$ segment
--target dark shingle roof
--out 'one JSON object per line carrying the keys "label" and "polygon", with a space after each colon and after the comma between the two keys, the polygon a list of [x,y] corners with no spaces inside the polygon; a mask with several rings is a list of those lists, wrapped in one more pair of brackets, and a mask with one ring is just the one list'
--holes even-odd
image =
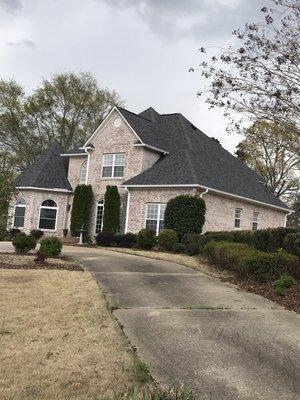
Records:
{"label": "dark shingle roof", "polygon": [[59,143],[55,142],[50,148],[50,149],[41,154],[32,165],[28,168],[16,179],[16,187],[32,187],[52,189],[63,189],[72,191],[72,188],[67,178],[68,159],[60,156],[62,150]]}
{"label": "dark shingle roof", "polygon": [[138,115],[119,108],[120,111],[144,143],[169,152],[169,154],[161,158],[153,167],[130,179],[123,184],[128,185],[146,185],[197,184],[224,192],[229,193],[284,208],[288,208],[280,199],[268,191],[261,182],[261,177],[232,155],[213,139],[206,135],[180,114],[158,114],[154,109],[148,109]]}
{"label": "dark shingle roof", "polygon": [[[68,151],[63,152],[62,154],[65,155],[72,155],[76,154],[81,155],[81,154],[86,155],[86,153],[83,149],[76,147],[78,148],[74,148]],[[91,144],[90,145],[91,147]]]}

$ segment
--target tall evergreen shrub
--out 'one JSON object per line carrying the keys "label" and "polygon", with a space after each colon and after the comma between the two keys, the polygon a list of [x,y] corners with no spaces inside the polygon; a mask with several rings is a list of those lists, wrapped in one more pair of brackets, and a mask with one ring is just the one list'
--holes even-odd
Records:
{"label": "tall evergreen shrub", "polygon": [[103,228],[103,231],[115,233],[119,232],[120,226],[120,196],[118,190],[116,186],[107,186],[105,195],[104,204]]}
{"label": "tall evergreen shrub", "polygon": [[83,226],[83,229],[87,229],[89,220],[92,203],[93,196],[92,189],[92,185],[86,185],[82,184],[77,186],[75,190],[71,215],[71,225],[70,227],[72,236],[79,236],[79,231]]}
{"label": "tall evergreen shrub", "polygon": [[165,228],[170,229],[174,229],[177,233],[179,239],[181,240],[185,234],[197,234],[202,232],[202,228],[205,220],[205,216],[206,208],[205,203],[203,199],[196,196],[190,195],[180,195],[168,201],[166,208],[164,218]]}

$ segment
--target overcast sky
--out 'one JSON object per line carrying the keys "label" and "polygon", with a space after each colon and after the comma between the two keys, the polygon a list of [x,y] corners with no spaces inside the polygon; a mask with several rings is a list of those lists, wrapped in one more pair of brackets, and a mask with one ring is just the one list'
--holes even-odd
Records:
{"label": "overcast sky", "polygon": [[267,2],[263,0],[0,0],[0,78],[14,78],[29,91],[36,87],[43,77],[47,78],[53,73],[65,71],[90,71],[96,76],[101,86],[116,90],[124,101],[127,109],[137,113],[152,105],[160,113],[179,112],[183,114],[208,135],[218,138],[224,147],[232,152],[241,137],[228,135],[225,129],[227,123],[220,110],[209,110],[203,99],[197,97],[197,92],[205,83],[198,72],[188,73],[189,68],[200,63],[199,47],[209,45],[225,45],[232,42],[232,31],[247,22],[257,21],[259,17],[259,9]]}

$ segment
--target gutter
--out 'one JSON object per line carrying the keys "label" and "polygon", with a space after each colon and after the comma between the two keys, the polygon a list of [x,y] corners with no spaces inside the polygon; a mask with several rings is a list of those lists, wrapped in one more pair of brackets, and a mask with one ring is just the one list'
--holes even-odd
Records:
{"label": "gutter", "polygon": [[165,188],[169,187],[173,188],[180,187],[184,188],[185,187],[199,187],[203,189],[205,189],[205,194],[207,189],[208,192],[208,190],[212,193],[214,193],[226,196],[243,201],[244,201],[256,204],[264,207],[268,206],[267,207],[290,213],[295,211],[290,209],[274,205],[270,203],[266,203],[261,201],[238,195],[208,187],[197,184],[175,184],[153,185],[134,185],[127,184],[126,187],[139,188]]}

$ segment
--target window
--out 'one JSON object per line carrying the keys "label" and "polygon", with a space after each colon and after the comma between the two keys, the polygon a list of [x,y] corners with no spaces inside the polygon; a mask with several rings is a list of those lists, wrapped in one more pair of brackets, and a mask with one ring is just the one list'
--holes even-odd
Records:
{"label": "window", "polygon": [[102,177],[109,178],[119,178],[123,177],[124,173],[125,160],[125,156],[124,152],[119,154],[104,154],[103,157],[102,173]]}
{"label": "window", "polygon": [[241,221],[242,209],[240,208],[236,208],[235,210],[235,214],[234,227],[236,228],[240,228],[241,226]]}
{"label": "window", "polygon": [[164,228],[164,214],[166,206],[166,204],[154,203],[148,203],[146,209],[146,228],[153,230],[158,235],[160,231]]}
{"label": "window", "polygon": [[39,229],[51,230],[55,230],[56,229],[57,209],[57,204],[52,200],[48,199],[48,200],[43,201],[40,208]]}
{"label": "window", "polygon": [[26,203],[24,199],[23,198],[19,198],[16,202],[15,205],[14,216],[13,227],[16,228],[23,228],[24,226],[25,215],[26,207]]}
{"label": "window", "polygon": [[259,220],[259,215],[261,215],[257,212],[253,212],[253,219],[252,226],[252,230],[258,230]]}
{"label": "window", "polygon": [[98,234],[102,231],[103,225],[104,204],[104,200],[99,200],[101,201],[98,201],[96,209],[96,218],[95,229],[95,233]]}
{"label": "window", "polygon": [[80,171],[80,182],[81,184],[85,184],[86,183],[87,169],[87,161],[85,161],[81,164]]}

